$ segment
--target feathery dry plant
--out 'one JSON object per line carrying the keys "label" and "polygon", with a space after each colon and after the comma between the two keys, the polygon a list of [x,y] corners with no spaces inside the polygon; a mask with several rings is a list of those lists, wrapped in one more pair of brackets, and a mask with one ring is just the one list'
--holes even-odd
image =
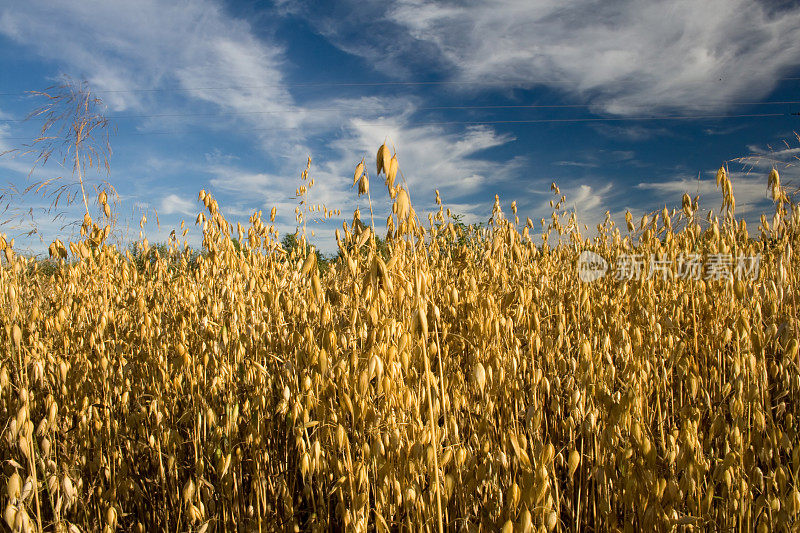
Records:
{"label": "feathery dry plant", "polygon": [[[700,225],[697,201],[684,195],[682,209],[653,212],[623,232],[608,219],[591,240],[582,236],[573,216],[558,215],[564,200],[555,184],[554,214],[539,242],[532,220],[520,225],[514,203],[507,219],[497,198],[488,231],[463,231],[441,204],[425,225],[416,214],[395,155],[384,144],[378,152],[377,167],[394,202],[387,224],[388,257],[377,252],[374,223],[363,224],[358,213],[336,233],[341,257],[323,273],[306,247],[282,251],[273,222],[255,213],[234,247],[231,227],[211,194],[200,192],[204,255],[197,260],[174,238],[165,257],[140,242],[148,259],[139,270],[130,255],[109,245],[107,195],[101,192],[99,224],[86,214],[82,240],[49,247],[61,265],[51,279],[0,239],[5,258],[0,274],[0,451],[5,489],[0,496],[5,524],[14,531],[310,530],[405,531],[724,530],[782,531],[798,525],[800,457],[797,286],[793,248],[800,235],[800,207],[787,198],[776,171],[767,179],[777,208],[771,221],[763,217],[758,240],[734,216],[733,188],[724,167],[717,177],[723,193],[723,216]],[[626,253],[675,259],[684,253],[762,255],[757,279],[685,280],[671,275],[620,281],[607,276],[591,284],[578,281],[575,261],[585,249],[612,260]],[[359,194],[370,194],[363,160],[353,175]]]}

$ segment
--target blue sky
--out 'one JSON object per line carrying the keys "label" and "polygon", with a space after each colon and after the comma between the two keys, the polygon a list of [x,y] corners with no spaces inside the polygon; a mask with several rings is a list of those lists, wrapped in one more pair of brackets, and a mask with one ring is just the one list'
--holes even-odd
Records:
{"label": "blue sky", "polygon": [[[315,240],[324,251],[336,249],[331,234],[357,207],[369,211],[351,188],[353,169],[363,156],[368,160],[378,221],[384,222],[390,206],[382,181],[374,178],[374,153],[387,136],[392,139],[419,214],[434,210],[434,189],[440,189],[443,202],[471,222],[488,219],[496,193],[505,208],[515,199],[523,219],[549,217],[550,183],[556,181],[583,223],[594,228],[608,210],[620,223],[627,208],[636,216],[665,205],[679,207],[682,193],[700,194],[702,206],[718,210],[721,198],[713,183],[718,166],[730,161],[739,214],[754,230],[761,212],[769,210],[765,176],[776,163],[786,183],[799,177],[792,165],[799,153],[800,99],[800,8],[791,2],[760,2],[743,0],[566,2],[559,0],[487,2],[285,2],[159,1],[5,2],[0,5],[0,151],[21,147],[35,136],[38,123],[18,121],[41,102],[24,93],[49,87],[63,74],[87,81],[105,103],[117,133],[112,136],[111,181],[121,195],[120,211],[136,231],[142,211],[157,212],[162,226],[147,225],[150,242],[164,239],[184,218],[191,227],[201,207],[196,196],[202,187],[214,194],[230,220],[244,223],[254,210],[278,209],[278,230],[294,231],[294,193],[308,155],[313,157],[311,201],[341,209],[342,216],[316,228]],[[30,225],[6,224],[0,230],[17,239],[17,248],[40,254],[54,237],[70,238],[61,222],[37,218],[42,238],[24,236]],[[70,174],[52,163],[28,177],[30,157],[0,157],[0,184],[24,187],[26,180]],[[41,207],[47,203],[32,196],[14,200],[16,208]],[[747,169],[732,160],[746,156],[758,156]],[[64,214],[79,218],[78,206]],[[197,230],[188,237],[197,245]]]}

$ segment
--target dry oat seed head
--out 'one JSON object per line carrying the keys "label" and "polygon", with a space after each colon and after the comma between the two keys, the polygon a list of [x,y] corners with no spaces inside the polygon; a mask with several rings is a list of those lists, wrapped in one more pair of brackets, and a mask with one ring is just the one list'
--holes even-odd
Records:
{"label": "dry oat seed head", "polygon": [[362,158],[362,161],[357,164],[354,174],[353,185],[354,186],[355,186],[359,179],[363,174],[364,172],[364,162]]}

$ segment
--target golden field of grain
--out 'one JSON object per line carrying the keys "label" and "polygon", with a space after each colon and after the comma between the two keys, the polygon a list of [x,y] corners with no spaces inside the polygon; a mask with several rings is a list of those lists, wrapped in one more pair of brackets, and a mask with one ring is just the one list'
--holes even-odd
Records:
{"label": "golden field of grain", "polygon": [[[374,222],[358,215],[337,232],[340,257],[325,269],[305,247],[283,250],[271,218],[255,212],[248,227],[230,225],[212,195],[200,192],[204,253],[198,259],[173,238],[166,254],[140,243],[142,262],[108,244],[110,211],[104,192],[98,200],[96,220],[85,216],[81,240],[49,247],[58,264],[54,274],[41,272],[40,263],[15,255],[6,241],[0,280],[0,442],[3,525],[15,531],[545,531],[724,530],[789,531],[800,523],[800,471],[797,279],[800,208],[790,201],[776,171],[767,178],[776,212],[752,237],[734,215],[733,189],[723,168],[718,175],[724,210],[701,220],[696,201],[684,195],[682,210],[660,210],[621,229],[608,220],[591,239],[582,236],[574,218],[556,216],[543,224],[517,220],[515,205],[505,215],[497,201],[488,227],[480,231],[454,223],[446,209],[418,218],[392,152],[382,146],[377,168],[395,205],[387,223],[386,251],[378,251]],[[667,272],[630,279],[578,280],[576,261],[585,249],[613,262],[627,253],[676,260],[684,254],[760,256],[760,269],[754,278],[690,279]],[[371,194],[363,161],[353,177],[359,194]],[[564,202],[554,185],[554,210]]]}

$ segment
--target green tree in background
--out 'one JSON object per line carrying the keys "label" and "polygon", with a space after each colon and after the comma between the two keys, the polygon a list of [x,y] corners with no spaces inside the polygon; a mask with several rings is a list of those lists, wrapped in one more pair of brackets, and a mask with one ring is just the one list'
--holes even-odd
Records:
{"label": "green tree in background", "polygon": [[[282,248],[288,253],[295,251],[298,255],[301,251],[301,243],[296,233],[286,233],[281,241]],[[313,250],[317,257],[317,264],[320,271],[325,272],[330,267],[330,263],[334,258],[328,257],[321,253],[317,247],[313,245]],[[311,243],[305,242],[305,253],[312,248]]]}

